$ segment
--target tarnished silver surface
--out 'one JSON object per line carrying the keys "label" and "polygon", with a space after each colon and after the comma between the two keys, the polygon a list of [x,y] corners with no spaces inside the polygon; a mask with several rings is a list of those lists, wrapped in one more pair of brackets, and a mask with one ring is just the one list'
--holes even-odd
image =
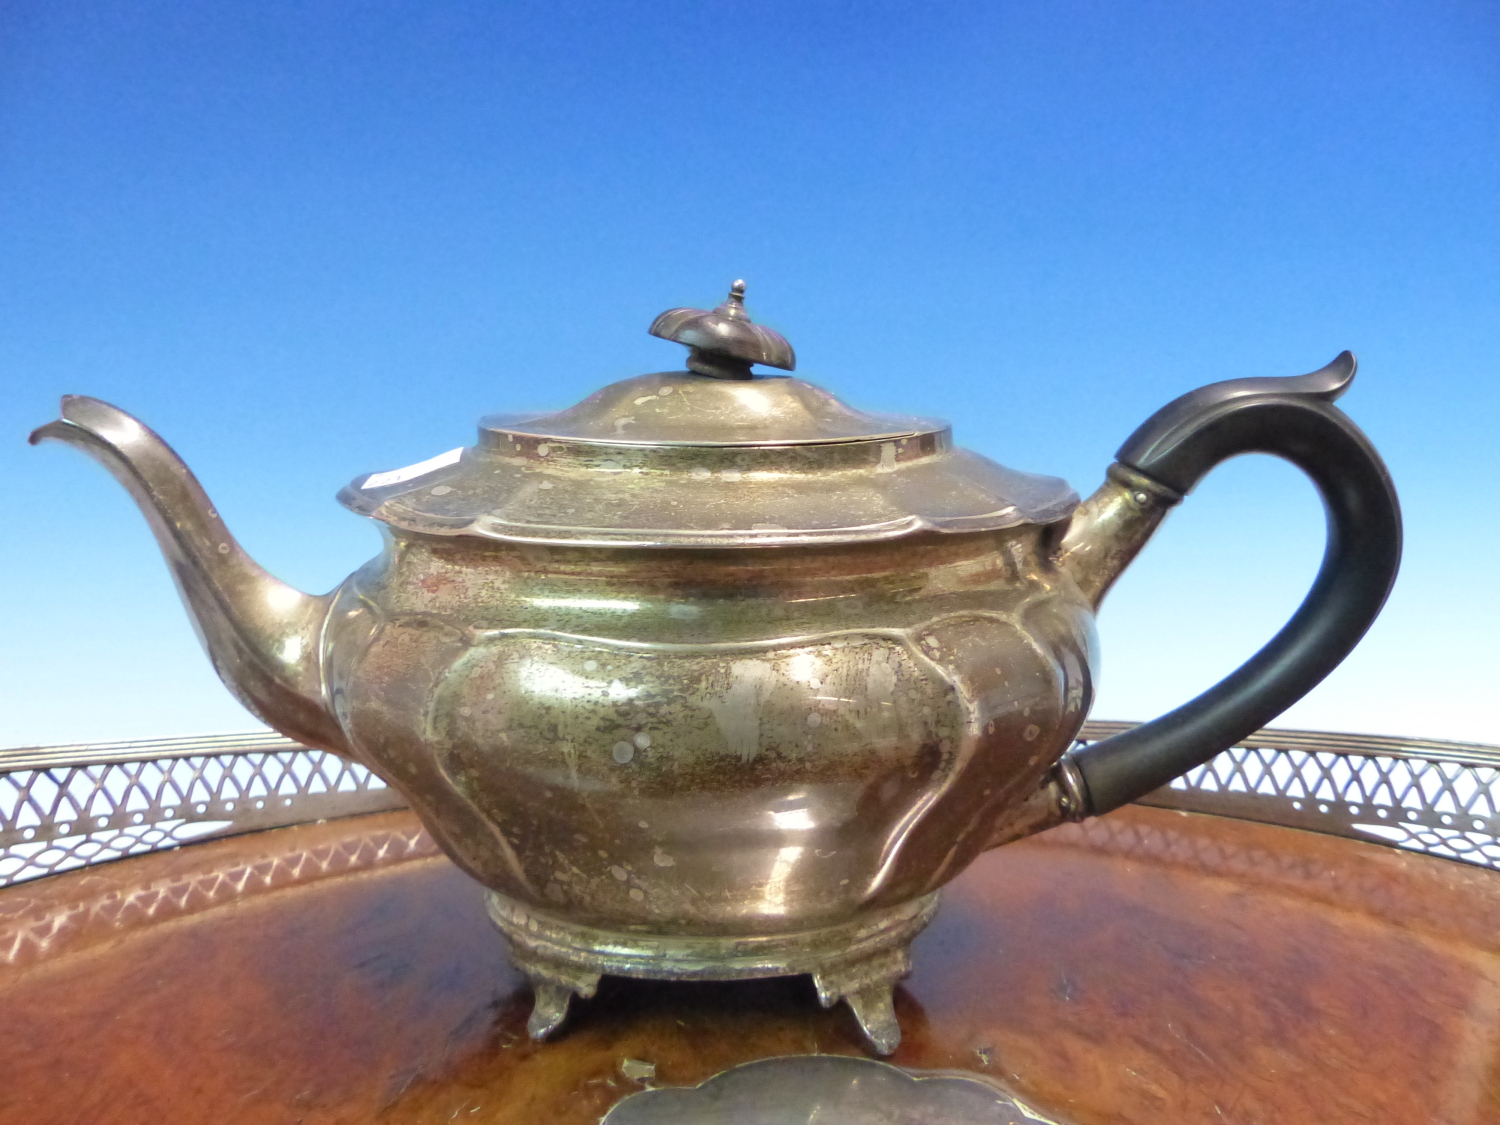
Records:
{"label": "tarnished silver surface", "polygon": [[[0,750],[0,886],[197,840],[405,806],[405,798],[363,767],[272,733],[251,733],[184,739]],[[1141,803],[1317,831],[1391,846],[1500,870],[1500,746],[1268,728],[1145,799]],[[1132,724],[1089,720],[1080,733],[1080,743],[1107,736]],[[179,794],[197,781],[214,800],[185,804]],[[262,787],[281,796],[257,809]]]}
{"label": "tarnished silver surface", "polygon": [[1106,482],[1080,506],[1069,521],[1055,555],[1059,565],[1066,568],[1084,594],[1096,608],[1114,582],[1131,563],[1172,508],[1182,501],[1183,496],[1118,463],[1109,466]]}
{"label": "tarnished silver surface", "polygon": [[762,364],[785,370],[795,370],[795,356],[790,344],[779,333],[751,321],[744,307],[745,282],[736,280],[726,300],[712,311],[690,308],[676,308],[660,314],[650,326],[650,334],[684,344],[690,348],[689,369],[700,374],[724,378],[751,378],[751,364]]}
{"label": "tarnished silver surface", "polygon": [[308,596],[267,573],[239,546],[195,477],[155,433],[138,420],[108,404],[82,396],[66,396],[62,405],[63,417],[32,432],[30,441],[59,440],[84,450],[105,466],[130,493],[150,525],[204,648],[224,684],[251,713],[282,734],[308,746],[349,755],[349,749],[326,698],[322,672],[322,638],[333,595]]}
{"label": "tarnished silver surface", "polygon": [[645,927],[664,933],[740,936],[805,931],[928,894],[984,849],[995,823],[1036,786],[1072,739],[1089,701],[1092,629],[1087,606],[1059,574],[1016,564],[1040,551],[1037,528],[1010,533],[788,554],[655,552],[650,558],[413,539],[342,588],[326,628],[327,676],[335,712],[369,764],[401,787],[459,864],[505,896],[606,929]]}
{"label": "tarnished silver surface", "polygon": [[923,531],[972,532],[1064,520],[1079,500],[1063,480],[1014,471],[952,444],[951,429],[940,420],[864,413],[849,407],[821,388],[791,377],[728,382],[679,371],[639,376],[612,384],[567,410],[544,416],[491,416],[482,420],[478,445],[402,470],[364,475],[340,492],[339,500],[352,510],[406,531],[438,536],[466,536],[535,544],[707,548],[834,544],[888,540]]}
{"label": "tarnished silver surface", "polygon": [[1070,749],[1058,762],[1054,768],[1055,785],[1059,795],[1060,812],[1069,820],[1076,821],[1086,818],[1085,784],[1076,765]]}
{"label": "tarnished silver surface", "polygon": [[[776,333],[748,321],[735,294],[714,312],[680,308],[661,315],[651,332],[695,346],[689,370],[645,375],[610,384],[569,409],[546,415],[490,416],[481,420],[478,444],[402,469],[363,475],[338,494],[345,506],[402,530],[425,535],[479,537],[527,544],[705,548],[807,546],[888,540],[927,531],[963,534],[1067,519],[1079,497],[1059,479],[1018,472],[953,446],[950,427],[939,419],[862,412],[809,382],[785,377],[750,378],[750,361],[793,367],[791,349]],[[744,377],[716,378],[725,362],[742,364]],[[718,343],[712,372],[701,361],[710,338]]]}
{"label": "tarnished silver surface", "polygon": [[[811,549],[738,551],[544,549],[476,538],[395,534],[387,551],[326,597],[303,596],[260,571],[234,542],[183,463],[141,423],[102,403],[75,399],[46,433],[95,451],[133,490],[150,516],[218,671],[258,716],[300,742],[355,758],[401,790],[453,860],[505,896],[608,929],[647,927],[663,933],[742,936],[810,930],[920,897],[940,887],[986,846],[997,822],[1036,788],[1081,725],[1091,696],[1092,608],[1048,556],[1047,529],[1030,523],[1001,531]],[[628,887],[614,869],[636,873]]]}
{"label": "tarnished silver surface", "polygon": [[[655,328],[695,349],[696,370],[627,379],[547,418],[485,420],[477,446],[355,482],[340,499],[384,524],[385,550],[325,596],[307,596],[268,575],[241,550],[186,465],[144,424],[104,402],[75,396],[32,440],[59,439],[92,453],[128,488],[148,517],[217,673],[254,715],[296,742],[357,761],[401,793],[451,859],[505,902],[564,927],[575,951],[615,939],[686,943],[711,960],[744,942],[783,942],[916,910],[986,848],[1073,817],[1096,788],[1060,765],[1091,705],[1095,606],[1178,496],[1121,466],[1083,507],[1064,481],[1012,471],[954,447],[945,423],[865,414],[800,379],[742,378],[751,362],[793,362],[789,345],[746,319],[737,294],[713,312],[673,310]],[[1352,364],[1331,392],[1318,378],[1215,385],[1166,407],[1167,430],[1146,444],[1177,469],[1205,470],[1215,454],[1181,438],[1271,386],[1299,388],[1307,402],[1268,392],[1270,405],[1333,425],[1325,399],[1352,379]],[[816,975],[825,1004],[846,998],[880,1045],[896,1040],[888,986],[904,967],[904,947],[851,963],[833,941],[814,942],[822,961],[780,959]],[[542,974],[539,1027],[560,1018],[567,992],[587,989],[577,958],[557,957]],[[180,814],[175,775],[155,785],[164,807]],[[1362,445],[1346,456],[1374,473],[1379,463]],[[1130,764],[1097,775],[1129,781]],[[127,803],[109,816],[146,819]]]}
{"label": "tarnished silver surface", "polygon": [[893,1052],[901,1039],[891,999],[895,985],[910,973],[909,943],[928,925],[938,906],[938,893],[870,913],[843,923],[810,930],[744,937],[657,934],[590,927],[523,905],[491,890],[486,896],[488,913],[510,945],[513,962],[532,979],[536,993],[529,1030],[534,1038],[544,1038],[562,1025],[571,996],[592,997],[602,974],[669,980],[736,980],[811,973],[822,1006],[846,1000],[872,1046],[882,1055]]}
{"label": "tarnished silver surface", "polygon": [[602,1118],[601,1125],[791,1125],[1066,1125],[1063,1119],[1041,1113],[981,1076],[955,1072],[925,1073],[908,1071],[877,1061],[844,1056],[816,1055],[763,1059],[727,1070],[694,1087],[665,1087],[646,1090],[623,1098]]}

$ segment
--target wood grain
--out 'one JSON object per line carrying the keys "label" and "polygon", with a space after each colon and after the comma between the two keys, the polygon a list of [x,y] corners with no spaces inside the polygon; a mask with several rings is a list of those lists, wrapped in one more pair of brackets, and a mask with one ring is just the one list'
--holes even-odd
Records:
{"label": "wood grain", "polygon": [[[14,887],[0,896],[0,1123],[87,1122],[97,1125],[412,1123],[591,1122],[637,1085],[619,1071],[626,1057],[655,1063],[658,1084],[694,1083],[736,1062],[791,1052],[863,1053],[849,1013],[819,1009],[807,979],[692,986],[607,979],[595,1001],[578,1005],[560,1040],[536,1046],[523,1033],[530,996],[484,916],[476,886],[433,850],[408,813],[386,813],[208,843]],[[1085,826],[1070,826],[986,855],[950,888],[938,919],[916,947],[917,969],[897,998],[906,1040],[894,1061],[907,1067],[980,1069],[1075,1125],[1284,1125],[1344,1123],[1483,1125],[1500,1120],[1500,877],[1484,870],[1299,831],[1147,808],[1129,808]]]}

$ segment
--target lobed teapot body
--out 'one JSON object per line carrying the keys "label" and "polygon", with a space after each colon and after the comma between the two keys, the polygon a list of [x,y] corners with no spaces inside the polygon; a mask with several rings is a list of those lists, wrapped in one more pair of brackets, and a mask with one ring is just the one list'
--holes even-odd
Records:
{"label": "lobed teapot body", "polygon": [[[152,524],[217,672],[252,713],[288,737],[362,761],[402,792],[449,857],[487,888],[489,911],[538,991],[530,1029],[540,1038],[560,1026],[572,995],[590,996],[601,973],[712,980],[811,972],[825,1005],[846,998],[876,1049],[888,1053],[899,1040],[890,991],[908,967],[907,946],[935,910],[938,890],[986,848],[1129,802],[1218,753],[1283,711],[1344,658],[1379,611],[1400,561],[1400,514],[1384,466],[1359,430],[1332,404],[1355,374],[1348,352],[1311,376],[1216,383],[1170,403],[1127,440],[1103,485],[1084,502],[1062,481],[1012,471],[954,446],[942,421],[861,413],[806,381],[753,375],[752,363],[793,368],[791,346],[744,314],[740,284],[717,310],[672,309],[651,330],[691,347],[687,370],[628,378],[553,416],[484,418],[476,446],[351,483],[339,500],[384,525],[386,549],[327,596],[307,596],[271,578],[242,552],[186,467],[145,425],[97,399],[65,398],[62,419],[35,432],[91,451],[130,489]],[[1287,627],[1235,675],[1168,716],[1080,750],[1070,750],[1093,697],[1094,610],[1166,514],[1215,463],[1254,450],[1286,456],[1312,476],[1329,510],[1330,546],[1312,592]]]}

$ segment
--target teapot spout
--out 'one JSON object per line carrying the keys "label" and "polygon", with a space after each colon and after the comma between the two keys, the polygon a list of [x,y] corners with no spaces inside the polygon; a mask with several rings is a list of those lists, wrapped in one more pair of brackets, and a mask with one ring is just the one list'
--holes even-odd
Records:
{"label": "teapot spout", "polygon": [[103,464],[125,486],[144,513],[158,541],[200,639],[222,681],[248,710],[282,734],[311,746],[349,755],[347,744],[323,697],[320,636],[333,595],[309,596],[281,582],[256,565],[228,531],[195,477],[165,442],[137,419],[102,401],[82,396],[65,396],[60,419],[36,429],[29,437],[32,445],[51,438],[79,447]]}

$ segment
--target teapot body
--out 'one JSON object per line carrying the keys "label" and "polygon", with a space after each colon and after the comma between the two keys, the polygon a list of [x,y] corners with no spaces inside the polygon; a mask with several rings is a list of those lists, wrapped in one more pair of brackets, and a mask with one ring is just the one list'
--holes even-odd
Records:
{"label": "teapot body", "polygon": [[1046,550],[1049,528],[1029,525],[1005,530],[810,549],[666,550],[547,547],[391,532],[386,552],[357,573],[336,593],[322,638],[325,689],[350,750],[403,790],[454,861],[503,896],[582,924],[614,930],[746,936],[807,930],[915,899],[957,875],[1070,746],[1092,699],[1093,607]]}
{"label": "teapot body", "polygon": [[[752,364],[795,367],[785,338],[748,320],[740,282],[716,310],[669,309],[650,332],[689,346],[688,370],[621,379],[562,412],[482,418],[477,445],[351,481],[340,502],[384,526],[386,551],[328,595],[308,596],[267,575],[238,545],[187,466],[140,421],[94,398],[65,397],[62,417],[31,434],[80,446],[109,467],[146,512],[217,672],[254,715],[290,738],[362,760],[401,790],[449,856],[488,888],[487,908],[537,992],[528,1029],[540,1039],[560,1027],[572,995],[591,997],[603,973],[667,979],[725,979],[810,973],[822,1004],[846,999],[875,1050],[889,1054],[901,1039],[891,992],[910,967],[907,946],[936,910],[936,892],[985,848],[1120,806],[1169,782],[1270,721],[1335,668],[1379,612],[1400,562],[1400,510],[1385,467],[1363,434],[1333,404],[1355,377],[1349,352],[1307,376],[1215,382],[1169,402],[1128,438],[1099,488],[1083,503],[1063,480],[1018,472],[956,447],[946,422],[858,411],[810,382],[754,375]],[[1072,751],[1092,699],[1093,610],[1165,516],[1218,462],[1255,451],[1283,456],[1309,474],[1329,512],[1329,548],[1311,593],[1287,625],[1240,669],[1168,715]]]}

